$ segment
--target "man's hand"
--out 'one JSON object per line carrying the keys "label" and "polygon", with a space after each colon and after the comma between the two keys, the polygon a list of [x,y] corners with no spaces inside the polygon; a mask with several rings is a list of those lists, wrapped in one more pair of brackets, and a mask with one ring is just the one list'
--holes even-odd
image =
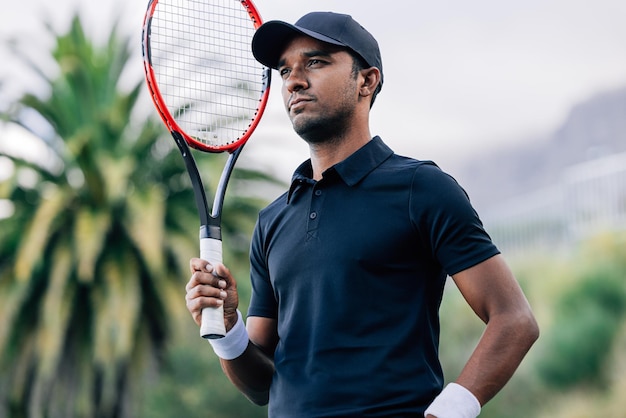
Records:
{"label": "man's hand", "polygon": [[229,331],[235,324],[237,320],[238,295],[236,281],[228,269],[223,264],[217,263],[213,265],[206,261],[199,258],[192,258],[190,261],[190,269],[192,274],[186,286],[186,306],[196,324],[201,325],[202,309],[206,307],[216,307],[220,305],[224,305],[224,312],[226,331]]}

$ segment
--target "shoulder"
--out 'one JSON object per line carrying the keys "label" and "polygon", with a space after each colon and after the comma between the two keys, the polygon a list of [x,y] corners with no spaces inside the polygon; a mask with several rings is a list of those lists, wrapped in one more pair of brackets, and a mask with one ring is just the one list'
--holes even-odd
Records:
{"label": "shoulder", "polygon": [[415,175],[418,171],[420,175],[429,176],[447,175],[433,160],[422,160],[394,153],[381,165],[382,168],[391,169],[395,171],[399,171],[405,174]]}
{"label": "shoulder", "polygon": [[259,211],[259,220],[271,218],[281,211],[287,204],[289,192],[286,191],[280,195],[265,207]]}
{"label": "shoulder", "polygon": [[392,173],[411,182],[411,187],[415,190],[424,192],[449,190],[460,191],[464,194],[465,193],[455,178],[440,168],[434,161],[428,160],[420,160],[413,158],[395,154],[390,158],[381,166],[382,170],[386,174]]}
{"label": "shoulder", "polygon": [[432,231],[446,229],[454,225],[458,227],[464,227],[468,225],[481,225],[479,218],[464,188],[458,183],[456,179],[431,161],[415,162],[409,189],[410,193],[409,202],[412,221],[419,225],[421,229],[426,228]]}
{"label": "shoulder", "polygon": [[446,198],[461,198],[464,200],[469,199],[469,197],[464,189],[454,177],[439,167],[435,162],[427,160],[423,161],[416,160],[412,165],[413,169],[412,174],[412,188],[415,193],[426,194],[432,198],[441,199]]}

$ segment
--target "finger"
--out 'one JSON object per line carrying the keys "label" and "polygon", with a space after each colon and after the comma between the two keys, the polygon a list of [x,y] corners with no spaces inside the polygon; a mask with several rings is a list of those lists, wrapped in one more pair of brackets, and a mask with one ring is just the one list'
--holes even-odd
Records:
{"label": "finger", "polygon": [[213,268],[209,262],[203,259],[199,258],[191,258],[190,261],[190,269],[192,273],[196,271],[204,271],[209,272],[213,271]]}
{"label": "finger", "polygon": [[187,299],[186,304],[187,308],[191,314],[193,319],[197,324],[197,325],[201,325],[202,321],[202,310],[209,307],[214,308],[223,305],[223,300],[221,299],[202,297],[196,297],[198,298]]}
{"label": "finger", "polygon": [[225,296],[219,293],[215,296],[206,296],[202,295],[192,296],[186,296],[186,304],[190,312],[200,311],[207,307],[214,307],[222,306],[224,303]]}
{"label": "finger", "polygon": [[212,273],[216,275],[223,278],[229,278],[231,275],[230,271],[224,264],[215,262],[212,266]]}
{"label": "finger", "polygon": [[198,285],[188,290],[185,297],[187,304],[187,306],[190,311],[195,310],[201,310],[206,307],[215,307],[223,305],[228,295],[226,291],[212,286],[204,285]]}
{"label": "finger", "polygon": [[193,273],[185,287],[186,291],[188,291],[193,288],[199,285],[206,285],[214,287],[223,289],[227,287],[227,283],[225,278],[217,276],[212,273],[209,273],[197,271]]}
{"label": "finger", "polygon": [[186,300],[191,300],[199,298],[208,298],[225,299],[227,296],[227,292],[223,289],[208,285],[197,285],[187,291],[186,296]]}
{"label": "finger", "polygon": [[226,288],[231,289],[236,289],[237,285],[236,280],[227,267],[220,263],[216,263],[213,267],[213,273],[219,278],[223,280],[217,285],[221,288],[226,289]]}

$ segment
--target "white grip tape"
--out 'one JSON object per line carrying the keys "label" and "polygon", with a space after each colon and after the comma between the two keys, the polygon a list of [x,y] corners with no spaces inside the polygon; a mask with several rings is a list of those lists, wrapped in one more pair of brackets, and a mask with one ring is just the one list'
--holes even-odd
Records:
{"label": "white grip tape", "polygon": [[[223,306],[213,308],[204,308],[202,311],[202,320],[200,328],[200,334],[203,338],[210,339],[223,338],[226,334],[224,319]],[[200,238],[200,257],[205,260],[211,263],[222,262],[222,241],[211,238]]]}

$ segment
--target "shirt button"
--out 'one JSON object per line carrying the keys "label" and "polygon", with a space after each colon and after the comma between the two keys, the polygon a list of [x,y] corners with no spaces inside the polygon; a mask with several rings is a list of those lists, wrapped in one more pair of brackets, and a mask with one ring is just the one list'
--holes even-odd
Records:
{"label": "shirt button", "polygon": [[320,196],[322,193],[322,191],[320,190],[316,190],[315,193],[316,196]]}
{"label": "shirt button", "polygon": [[311,214],[310,212],[310,219],[316,219],[317,215],[317,213],[316,212],[312,212]]}

